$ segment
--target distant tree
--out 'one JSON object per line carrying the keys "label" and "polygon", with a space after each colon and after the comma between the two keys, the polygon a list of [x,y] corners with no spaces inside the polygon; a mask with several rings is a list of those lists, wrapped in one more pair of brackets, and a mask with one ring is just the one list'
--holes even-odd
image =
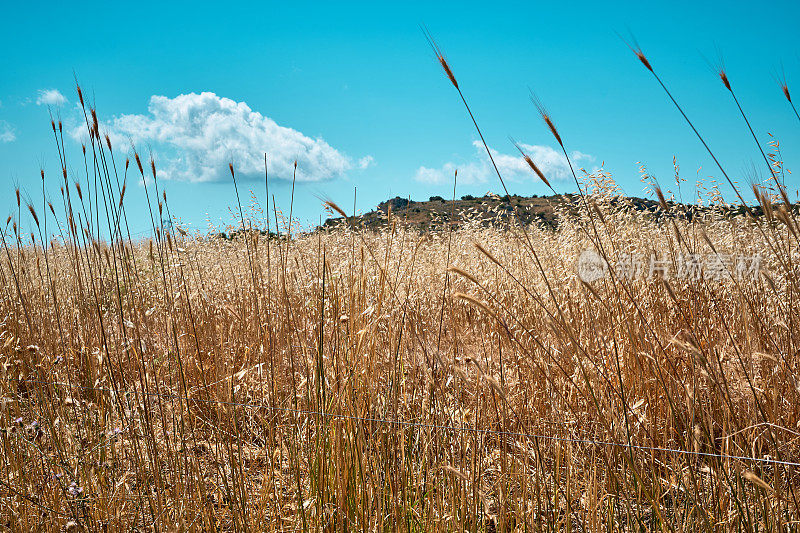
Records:
{"label": "distant tree", "polygon": [[461,197],[462,200],[469,201],[473,200],[476,198],[472,195],[468,194]]}
{"label": "distant tree", "polygon": [[434,202],[434,201],[445,202],[444,198],[443,198],[440,196],[431,196],[429,199],[429,201]]}
{"label": "distant tree", "polygon": [[386,212],[390,206],[392,210],[396,211],[404,208],[408,206],[410,202],[408,199],[397,196],[396,197],[380,203],[378,205],[378,210]]}

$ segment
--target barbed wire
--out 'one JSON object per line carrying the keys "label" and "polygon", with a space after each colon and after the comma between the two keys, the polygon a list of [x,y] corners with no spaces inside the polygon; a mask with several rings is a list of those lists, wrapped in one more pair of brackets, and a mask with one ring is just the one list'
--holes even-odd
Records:
{"label": "barbed wire", "polygon": [[366,417],[321,411],[280,407],[264,404],[255,404],[207,398],[192,398],[175,394],[168,394],[138,390],[117,390],[107,387],[95,387],[52,381],[12,378],[10,381],[76,389],[111,393],[116,395],[131,394],[173,400],[182,400],[187,402],[196,402],[283,412],[298,415],[311,415],[330,418],[334,420],[342,420],[444,431],[462,432],[531,439],[536,439],[557,442],[623,448],[639,451],[657,452],[688,456],[711,458],[722,460],[734,460],[789,467],[800,467],[800,462],[781,460],[770,457],[752,457],[740,455],[722,454],[692,450],[607,441],[597,439],[549,435],[498,430],[468,426],[458,426],[373,417]]}

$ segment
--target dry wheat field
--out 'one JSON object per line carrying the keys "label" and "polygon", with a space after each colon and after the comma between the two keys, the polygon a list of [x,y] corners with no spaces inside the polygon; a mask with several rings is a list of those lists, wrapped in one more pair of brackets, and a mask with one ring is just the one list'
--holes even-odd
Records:
{"label": "dry wheat field", "polygon": [[[158,221],[173,217],[155,165],[135,154],[126,162],[99,129],[95,111],[86,106],[88,174],[74,182],[64,170],[62,196],[28,204],[17,194],[18,210],[5,222],[0,266],[0,528],[17,531],[776,531],[795,530],[800,519],[800,412],[798,296],[798,223],[777,149],[765,155],[771,179],[751,187],[757,202],[726,204],[715,187],[709,189],[706,209],[695,211],[675,203],[655,184],[660,209],[642,213],[624,201],[609,174],[575,172],[576,202],[555,227],[521,226],[512,217],[492,225],[467,220],[422,233],[389,212],[384,229],[367,231],[332,200],[325,206],[341,218],[335,229],[300,232],[278,209],[235,205],[234,236],[228,239],[165,228]],[[131,239],[127,231],[126,183],[142,182],[154,225],[151,238]],[[55,141],[66,170],[61,124],[52,123]],[[538,108],[560,146],[565,144],[545,108]],[[436,47],[444,72],[461,95],[455,75]],[[529,157],[522,153],[534,173],[551,185]],[[646,70],[656,75],[643,53],[637,53]]]}

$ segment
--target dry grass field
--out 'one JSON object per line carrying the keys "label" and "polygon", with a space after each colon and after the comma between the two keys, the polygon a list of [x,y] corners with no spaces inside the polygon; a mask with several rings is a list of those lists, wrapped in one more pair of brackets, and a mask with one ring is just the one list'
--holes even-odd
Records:
{"label": "dry grass field", "polygon": [[[477,220],[422,233],[391,212],[382,229],[363,229],[337,204],[325,204],[342,218],[335,227],[300,234],[278,210],[236,209],[238,234],[231,240],[164,230],[158,221],[172,216],[156,169],[136,157],[122,165],[87,105],[87,176],[75,183],[65,175],[61,198],[19,205],[4,227],[0,268],[0,527],[16,531],[258,531],[784,531],[796,528],[800,513],[800,414],[798,294],[798,224],[778,156],[769,153],[770,181],[752,186],[759,204],[734,217],[713,189],[706,199],[715,208],[689,218],[656,187],[661,206],[658,216],[627,208],[610,176],[601,172],[575,175],[576,204],[556,225],[519,225],[512,216],[491,226]],[[154,237],[141,241],[128,238],[124,183],[144,180]],[[66,159],[60,125],[52,124],[60,155]],[[560,146],[563,142],[545,109],[539,109]],[[445,72],[461,94],[453,72],[439,54]],[[22,219],[35,233],[21,235]]]}

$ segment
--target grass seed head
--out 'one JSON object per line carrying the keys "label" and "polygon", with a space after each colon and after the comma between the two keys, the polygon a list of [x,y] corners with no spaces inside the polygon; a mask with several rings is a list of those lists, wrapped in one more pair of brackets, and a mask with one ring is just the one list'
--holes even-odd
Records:
{"label": "grass seed head", "polygon": [[654,71],[651,65],[641,49],[642,48],[638,48],[634,50],[634,52],[640,61],[649,71],[654,72]]}
{"label": "grass seed head", "polygon": [[458,83],[449,65],[443,55],[438,55],[438,59],[441,65],[454,87],[458,89]]}
{"label": "grass seed head", "polygon": [[517,149],[520,153],[525,161],[528,165],[545,185],[552,190],[553,190],[549,182],[542,172],[529,155],[524,152],[517,142],[511,139],[512,142]]}
{"label": "grass seed head", "polygon": [[474,246],[483,254],[493,262],[498,265],[502,267],[502,265],[498,259],[493,256],[490,252],[479,243],[478,242],[474,242]]}
{"label": "grass seed head", "polygon": [[774,493],[774,489],[760,477],[751,471],[745,471],[742,475],[743,478],[750,483],[770,493]]}
{"label": "grass seed head", "polygon": [[441,49],[436,42],[432,35],[427,29],[423,27],[423,32],[429,44],[433,50],[437,60],[440,64],[448,78],[456,89],[459,90],[459,86],[454,74],[447,61]]}
{"label": "grass seed head", "polygon": [[94,129],[95,136],[99,136],[99,124],[95,108],[90,108],[90,112],[92,119],[93,131]]}
{"label": "grass seed head", "polygon": [[563,143],[561,137],[556,128],[552,120],[548,111],[535,94],[531,91],[530,97],[532,102],[543,120],[548,127],[560,146],[563,148]]}
{"label": "grass seed head", "polygon": [[718,75],[720,79],[723,83],[726,88],[731,92],[732,92],[731,84],[730,83],[724,68],[720,68],[718,71]]}
{"label": "grass seed head", "polygon": [[27,204],[28,209],[38,229],[39,225],[39,220],[36,212],[35,209],[31,204]]}
{"label": "grass seed head", "polygon": [[336,203],[329,199],[328,199],[323,202],[324,206],[330,209],[345,218],[349,217],[348,216],[343,209],[336,204]]}
{"label": "grass seed head", "polygon": [[460,268],[453,265],[448,266],[448,271],[458,274],[479,286],[478,280],[473,276],[467,272]]}
{"label": "grass seed head", "polygon": [[657,196],[659,204],[664,211],[669,211],[669,207],[666,200],[662,190],[658,184],[654,184],[653,189]]}

